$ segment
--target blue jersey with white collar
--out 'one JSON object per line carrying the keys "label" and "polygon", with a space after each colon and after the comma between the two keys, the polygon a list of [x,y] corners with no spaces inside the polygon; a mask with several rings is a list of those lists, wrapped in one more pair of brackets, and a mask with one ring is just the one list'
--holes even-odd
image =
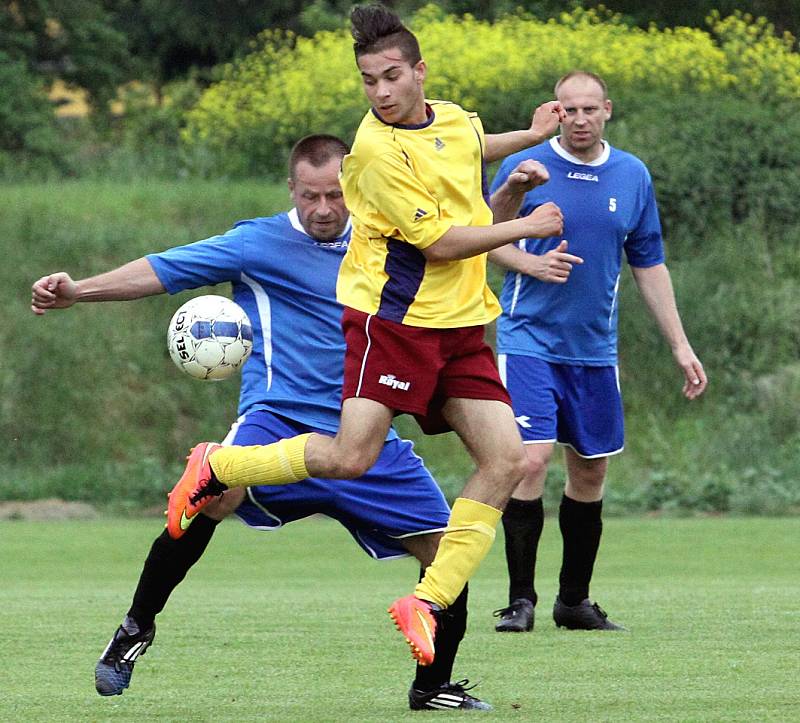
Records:
{"label": "blue jersey with white collar", "polygon": [[623,250],[630,266],[645,268],[663,263],[664,254],[660,223],[650,175],[644,164],[636,157],[605,144],[605,151],[594,161],[586,165],[565,151],[556,138],[508,157],[502,164],[492,184],[493,193],[521,161],[531,159],[541,162],[549,172],[550,180],[525,195],[519,215],[527,215],[541,204],[551,201],[559,205],[564,217],[563,236],[540,239],[527,238],[517,243],[522,250],[539,255],[557,247],[562,239],[568,240],[568,252],[584,259],[583,265],[574,265],[567,282],[563,284],[543,282],[530,276],[511,272],[506,273],[501,296],[503,311],[497,326],[498,352],[533,356],[555,363],[592,366],[607,366],[617,364],[617,298]]}
{"label": "blue jersey with white collar", "polygon": [[342,307],[336,300],[335,290],[339,267],[350,239],[350,223],[340,238],[327,242],[317,240],[306,234],[294,209],[288,213],[241,221],[225,234],[146,256],[156,274],[169,293],[227,282],[232,284],[233,298],[247,313],[253,325],[254,345],[252,354],[242,369],[239,415],[258,409],[265,409],[299,422],[332,432],[338,430],[345,345],[340,324]]}

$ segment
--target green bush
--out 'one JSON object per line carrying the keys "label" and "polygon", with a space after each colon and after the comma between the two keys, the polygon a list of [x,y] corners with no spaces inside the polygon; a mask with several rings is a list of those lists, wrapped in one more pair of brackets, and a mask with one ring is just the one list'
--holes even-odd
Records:
{"label": "green bush", "polygon": [[[637,113],[647,111],[653,98],[662,98],[661,107],[683,94],[692,95],[692,104],[683,108],[700,122],[707,105],[704,98],[734,97],[750,103],[760,100],[796,102],[800,97],[800,57],[794,51],[791,37],[777,38],[768,22],[739,14],[726,18],[712,16],[710,32],[689,28],[643,30],[625,25],[618,16],[579,9],[546,22],[524,15],[509,15],[494,23],[445,15],[432,5],[415,14],[410,24],[417,33],[430,71],[426,91],[431,98],[446,98],[479,111],[488,130],[495,132],[528,124],[532,107],[551,96],[554,79],[577,66],[604,75],[625,116],[634,124]],[[280,168],[288,148],[298,137],[311,132],[329,131],[351,138],[367,107],[354,61],[349,34],[345,30],[320,32],[310,39],[269,31],[261,35],[251,54],[224,69],[222,79],[205,92],[190,114],[183,138],[190,148],[200,147],[215,157],[225,173],[254,173],[266,168]],[[741,118],[738,139],[756,113]],[[670,121],[683,119],[672,111]]]}

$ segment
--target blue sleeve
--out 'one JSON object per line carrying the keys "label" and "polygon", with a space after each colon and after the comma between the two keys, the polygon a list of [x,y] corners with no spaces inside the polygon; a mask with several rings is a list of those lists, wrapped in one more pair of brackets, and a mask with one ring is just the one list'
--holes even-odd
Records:
{"label": "blue sleeve", "polygon": [[146,256],[158,278],[171,295],[185,290],[237,280],[241,277],[246,225],[238,225],[226,233],[190,244],[169,249],[163,252]]}
{"label": "blue sleeve", "polygon": [[640,211],[638,219],[634,227],[628,235],[624,243],[624,248],[629,265],[640,268],[645,268],[654,266],[664,262],[665,258],[661,226],[652,182],[648,171],[643,168],[644,172],[639,194],[639,203]]}

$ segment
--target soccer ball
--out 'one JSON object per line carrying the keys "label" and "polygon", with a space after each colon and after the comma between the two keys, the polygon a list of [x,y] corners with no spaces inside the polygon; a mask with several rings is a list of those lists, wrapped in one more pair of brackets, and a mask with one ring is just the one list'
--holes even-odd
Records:
{"label": "soccer ball", "polygon": [[170,356],[178,368],[194,378],[205,380],[221,380],[229,377],[244,364],[252,351],[253,335],[251,322],[242,308],[228,298],[215,295],[204,295],[189,300],[176,311],[169,324],[167,339]]}

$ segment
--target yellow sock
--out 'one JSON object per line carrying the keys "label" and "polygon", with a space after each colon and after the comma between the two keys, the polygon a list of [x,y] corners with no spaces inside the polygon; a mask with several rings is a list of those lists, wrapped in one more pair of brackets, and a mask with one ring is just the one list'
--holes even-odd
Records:
{"label": "yellow sock", "polygon": [[458,498],[453,505],[448,525],[441,540],[435,559],[426,570],[423,578],[417,586],[414,593],[419,598],[433,602],[443,607],[448,607],[453,603],[488,552],[495,538],[495,529],[501,518],[502,511],[490,506],[468,498]]}
{"label": "yellow sock", "polygon": [[209,462],[218,480],[229,487],[245,487],[251,485],[277,485],[300,481],[308,477],[309,473],[305,466],[304,453],[310,434],[303,434],[295,437],[283,439],[271,444],[254,446],[228,446],[215,450],[209,457]]}

